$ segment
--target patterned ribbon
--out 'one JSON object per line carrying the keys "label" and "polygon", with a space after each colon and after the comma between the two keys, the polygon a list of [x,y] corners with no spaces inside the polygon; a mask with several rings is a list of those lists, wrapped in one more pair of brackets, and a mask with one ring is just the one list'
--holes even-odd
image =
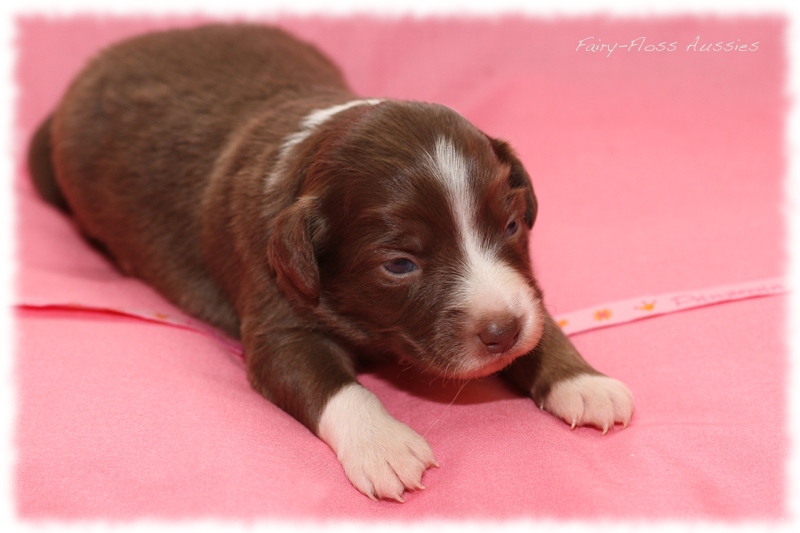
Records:
{"label": "patterned ribbon", "polygon": [[[683,292],[667,293],[611,302],[555,316],[557,323],[568,336],[600,328],[615,326],[638,320],[691,309],[752,298],[783,294],[790,290],[784,278],[771,278],[743,283]],[[108,308],[100,306],[88,306],[73,302],[56,303],[52,302],[25,302],[16,305],[21,309],[48,309],[99,312],[125,316],[171,326],[200,333],[220,343],[222,347],[237,357],[243,357],[243,351],[240,343],[205,323],[181,314],[170,316],[165,314],[127,308]]]}
{"label": "patterned ribbon", "polygon": [[651,317],[707,306],[746,299],[781,294],[790,291],[784,278],[771,278],[737,284],[721,286],[692,291],[661,294],[617,301],[554,316],[558,324],[568,336],[599,328],[618,325]]}

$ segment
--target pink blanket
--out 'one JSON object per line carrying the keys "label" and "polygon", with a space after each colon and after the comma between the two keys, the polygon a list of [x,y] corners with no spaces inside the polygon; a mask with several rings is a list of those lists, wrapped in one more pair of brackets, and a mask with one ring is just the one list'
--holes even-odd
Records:
{"label": "pink blanket", "polygon": [[[588,427],[571,430],[495,377],[470,382],[451,404],[459,387],[386,366],[360,376],[396,417],[427,437],[442,468],[425,473],[426,490],[407,495],[405,504],[369,501],[349,485],[331,450],[297,422],[250,390],[235,345],[197,332],[197,325],[139,281],[123,277],[78,237],[70,221],[34,196],[22,160],[17,177],[19,256],[16,368],[18,393],[16,507],[23,519],[118,519],[182,517],[387,520],[545,518],[780,520],[785,517],[786,395],[785,298],[778,280],[784,268],[782,204],[783,142],[784,22],[778,19],[693,19],[646,20],[566,19],[385,20],[351,19],[282,19],[277,22],[331,54],[361,95],[437,101],[455,108],[489,134],[511,140],[532,176],[541,207],[532,241],[535,268],[551,310],[569,324],[572,310],[586,310],[583,322],[607,327],[574,333],[573,341],[598,369],[625,382],[634,393],[638,407],[630,427],[603,435]],[[59,19],[18,19],[18,133],[25,143],[82,63],[102,45],[144,30],[190,24],[198,21]],[[620,312],[608,302],[623,301],[639,309],[638,319],[671,297],[674,310],[643,320],[613,322]],[[683,310],[674,297],[691,293],[698,307]],[[750,292],[735,287],[752,281]]]}

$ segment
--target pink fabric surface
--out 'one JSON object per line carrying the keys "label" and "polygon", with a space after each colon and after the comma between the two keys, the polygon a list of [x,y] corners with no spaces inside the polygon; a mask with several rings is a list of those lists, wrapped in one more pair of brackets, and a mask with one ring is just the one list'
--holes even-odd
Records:
{"label": "pink fabric surface", "polygon": [[[17,425],[16,506],[21,518],[110,519],[203,517],[308,519],[563,518],[778,520],[785,517],[785,297],[773,296],[712,306],[575,335],[572,340],[598,369],[625,382],[636,396],[637,410],[630,427],[601,436],[595,429],[570,429],[496,378],[470,381],[449,407],[459,388],[388,365],[362,374],[362,380],[397,418],[427,437],[442,468],[425,474],[426,491],[407,495],[407,503],[371,502],[350,486],[330,449],[299,424],[249,389],[241,361],[215,342],[193,332],[105,313],[21,308],[17,314]],[[282,26],[317,44],[335,58],[359,94],[436,101],[455,108],[488,133],[511,140],[531,174],[541,205],[532,243],[535,270],[555,314],[612,301],[781,276],[784,266],[782,204],[784,80],[783,21],[776,19],[556,19],[395,20],[389,19],[280,19]],[[173,316],[181,313],[140,282],[122,277],[78,237],[68,220],[35,198],[22,161],[17,174],[19,258],[17,301],[137,309]],[[24,144],[86,58],[104,44],[144,30],[194,23],[186,20],[18,19],[18,139]],[[676,52],[615,51],[610,55],[575,50],[580,40],[589,37],[623,45],[644,35],[647,43],[678,42]],[[684,49],[699,36],[700,44],[735,41],[759,43],[757,52],[694,52]]]}

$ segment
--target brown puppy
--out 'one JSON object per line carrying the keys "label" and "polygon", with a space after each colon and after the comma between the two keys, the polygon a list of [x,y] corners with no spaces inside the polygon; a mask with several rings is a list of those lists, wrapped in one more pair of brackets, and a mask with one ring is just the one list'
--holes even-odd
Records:
{"label": "brown puppy", "polygon": [[388,414],[378,399],[356,382],[355,361],[389,355],[439,375],[460,378],[483,376],[500,371],[544,408],[572,424],[591,424],[606,431],[616,423],[628,424],[634,405],[628,388],[590,368],[548,315],[531,271],[527,239],[538,208],[528,176],[509,146],[484,134],[448,107],[424,103],[360,99],[351,92],[337,68],[315,49],[274,28],[245,25],[214,25],[194,29],[156,33],[125,41],[102,52],[78,76],[51,117],[39,128],[30,148],[30,165],[37,188],[48,201],[71,213],[86,236],[100,245],[124,272],[142,278],[183,309],[242,340],[246,353],[249,379],[254,389],[298,419],[333,448],[351,482],[369,497],[402,500],[403,490],[421,488],[422,473],[437,462],[424,439]]}

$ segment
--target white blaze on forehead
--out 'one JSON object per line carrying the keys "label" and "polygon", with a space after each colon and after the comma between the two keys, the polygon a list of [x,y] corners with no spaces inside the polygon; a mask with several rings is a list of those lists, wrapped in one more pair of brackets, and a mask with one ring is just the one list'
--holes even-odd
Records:
{"label": "white blaze on forehead", "polygon": [[[477,318],[507,312],[515,314],[521,321],[519,345],[525,345],[538,340],[541,318],[538,311],[540,303],[526,279],[508,263],[500,258],[496,246],[483,239],[477,226],[479,203],[470,182],[470,172],[471,162],[454,145],[448,138],[440,137],[436,143],[433,154],[428,154],[429,169],[444,186],[454,216],[463,254],[463,279],[455,296],[458,300],[457,305],[462,306]],[[505,228],[500,227],[496,229],[501,236]]]}
{"label": "white blaze on forehead", "polygon": [[469,162],[455,147],[452,142],[443,137],[439,137],[436,142],[434,153],[430,158],[432,169],[435,175],[443,184],[454,209],[456,220],[462,233],[467,229],[466,221],[475,210],[475,202],[469,186]]}
{"label": "white blaze on forehead", "polygon": [[430,158],[431,170],[444,186],[454,216],[460,239],[460,244],[464,254],[466,290],[472,294],[487,291],[486,297],[491,295],[493,289],[513,283],[520,276],[508,264],[498,258],[495,250],[481,236],[477,227],[478,203],[470,183],[470,161],[447,139],[441,136],[436,142],[434,154]]}

